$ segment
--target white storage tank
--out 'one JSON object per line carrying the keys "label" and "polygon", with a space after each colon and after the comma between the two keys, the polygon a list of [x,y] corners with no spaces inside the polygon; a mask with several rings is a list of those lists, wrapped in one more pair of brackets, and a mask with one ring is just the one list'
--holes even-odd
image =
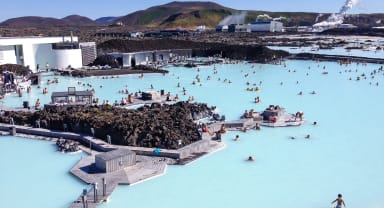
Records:
{"label": "white storage tank", "polygon": [[55,62],[53,67],[60,69],[72,67],[70,68],[81,68],[82,66],[82,57],[81,50],[78,43],[59,43],[57,44],[53,44],[52,47],[55,59]]}

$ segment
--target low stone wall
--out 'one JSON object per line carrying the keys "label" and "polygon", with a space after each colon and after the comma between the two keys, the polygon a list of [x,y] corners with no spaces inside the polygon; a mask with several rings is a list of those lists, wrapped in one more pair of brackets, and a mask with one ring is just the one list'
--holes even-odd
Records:
{"label": "low stone wall", "polygon": [[[16,133],[24,134],[29,135],[46,137],[67,139],[77,141],[83,145],[85,146],[89,146],[89,140],[83,135],[72,133],[71,132],[53,131],[45,129],[20,126],[4,124],[0,124],[0,131],[10,132],[12,128],[16,128]],[[91,141],[92,149],[94,149],[98,151],[106,151],[106,150],[103,146],[98,143]]]}
{"label": "low stone wall", "polygon": [[183,159],[187,157],[188,157],[194,153],[208,152],[210,147],[210,144],[208,140],[201,140],[176,150],[159,149],[159,151],[155,153],[155,149],[151,148],[136,147],[128,146],[119,146],[119,148],[126,148],[130,150],[135,152],[138,155],[152,156],[165,157],[175,159]]}
{"label": "low stone wall", "polygon": [[125,148],[135,152],[138,155],[165,157],[175,159],[183,159],[189,156],[194,153],[205,152],[209,151],[210,144],[208,140],[200,140],[177,150],[160,149],[157,151],[153,148],[127,146],[111,145],[101,140],[92,138],[92,137],[85,135],[77,134],[69,132],[57,131],[53,131],[41,128],[35,128],[29,127],[4,124],[0,123],[0,131],[11,132],[11,128],[16,128],[16,133],[26,134],[28,135],[48,137],[68,139],[80,142],[83,145],[88,147],[91,142],[92,149],[102,152],[108,151],[119,148]]}
{"label": "low stone wall", "polygon": [[179,153],[179,159],[183,159],[194,153],[203,152],[208,152],[210,147],[210,141],[206,140],[200,140],[177,150]]}

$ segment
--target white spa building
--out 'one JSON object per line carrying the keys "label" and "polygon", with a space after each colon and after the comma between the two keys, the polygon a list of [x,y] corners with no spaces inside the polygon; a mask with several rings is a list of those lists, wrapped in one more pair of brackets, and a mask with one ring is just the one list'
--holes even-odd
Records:
{"label": "white spa building", "polygon": [[79,43],[78,38],[73,36],[61,37],[45,37],[33,36],[31,37],[0,37],[0,65],[5,64],[17,64],[25,66],[29,66],[30,69],[35,72],[39,70],[46,70],[47,67],[57,69],[62,69],[70,67],[73,68],[80,68],[84,65],[86,65],[93,61],[96,57],[96,46],[95,42]]}

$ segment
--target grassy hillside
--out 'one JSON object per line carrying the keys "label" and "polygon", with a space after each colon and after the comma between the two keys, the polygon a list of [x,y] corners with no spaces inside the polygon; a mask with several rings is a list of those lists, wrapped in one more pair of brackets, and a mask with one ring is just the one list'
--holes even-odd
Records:
{"label": "grassy hillside", "polygon": [[217,24],[225,17],[232,14],[235,10],[221,6],[221,5],[211,2],[171,2],[171,3],[163,5],[152,7],[145,10],[138,11],[125,16],[118,20],[123,22],[127,26],[134,26],[157,27],[192,27],[200,25],[205,25],[213,27]]}
{"label": "grassy hillside", "polygon": [[202,10],[196,10],[185,14],[181,13],[174,15],[169,16],[169,17],[160,24],[161,26],[172,27],[194,27],[200,25],[205,25],[209,27],[214,27],[224,18],[229,15],[231,15],[231,11],[222,9],[206,9]]}

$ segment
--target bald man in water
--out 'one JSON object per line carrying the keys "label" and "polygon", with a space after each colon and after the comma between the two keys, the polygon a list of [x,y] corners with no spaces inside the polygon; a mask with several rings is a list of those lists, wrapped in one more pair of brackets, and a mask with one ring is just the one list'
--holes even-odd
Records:
{"label": "bald man in water", "polygon": [[338,198],[333,201],[332,204],[336,202],[337,202],[336,207],[334,208],[342,208],[342,204],[345,208],[346,206],[342,197],[342,194],[338,194]]}

